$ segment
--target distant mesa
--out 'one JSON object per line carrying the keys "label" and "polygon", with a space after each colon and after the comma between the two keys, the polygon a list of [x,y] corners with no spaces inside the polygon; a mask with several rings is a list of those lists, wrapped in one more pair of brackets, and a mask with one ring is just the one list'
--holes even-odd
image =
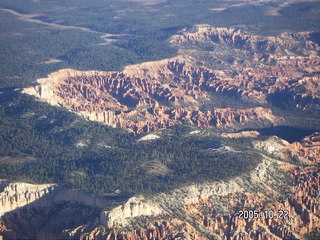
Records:
{"label": "distant mesa", "polygon": [[[281,119],[275,117],[270,109],[263,107],[271,98],[281,97],[293,103],[301,109],[320,109],[320,70],[319,45],[309,40],[309,33],[302,33],[296,34],[284,33],[276,37],[265,37],[252,35],[233,28],[217,28],[207,25],[199,25],[179,35],[172,36],[170,42],[180,49],[181,54],[174,58],[128,66],[122,72],[92,71],[80,71],[69,69],[64,69],[51,74],[46,78],[38,80],[39,85],[25,89],[25,93],[32,94],[51,104],[64,107],[81,115],[89,120],[98,121],[114,127],[120,127],[136,133],[149,132],[179,124],[186,123],[201,127],[233,127],[252,123],[260,125],[278,124]],[[241,101],[253,103],[261,106],[246,109],[203,107],[212,104],[210,95],[216,93],[236,97]],[[194,47],[202,48],[198,43],[203,43],[207,46],[211,46],[209,50],[193,51]],[[200,66],[198,58],[210,60],[203,60]],[[206,54],[206,58],[201,58],[201,54]]]}
{"label": "distant mesa", "polygon": [[216,78],[215,73],[203,67],[195,67],[179,59],[178,58],[127,67],[123,72],[106,72],[90,71],[84,72],[67,69],[61,70],[52,74],[46,79],[39,79],[40,85],[26,89],[24,92],[34,95],[51,104],[64,107],[80,114],[89,120],[98,121],[113,126],[127,129],[136,133],[147,132],[169,127],[177,124],[190,123],[199,126],[232,126],[237,123],[244,123],[252,121],[273,124],[279,120],[272,114],[271,110],[262,107],[243,109],[221,108],[214,108],[206,110],[200,110],[201,105],[209,101],[209,92],[200,88],[215,88],[210,84],[215,82]]}

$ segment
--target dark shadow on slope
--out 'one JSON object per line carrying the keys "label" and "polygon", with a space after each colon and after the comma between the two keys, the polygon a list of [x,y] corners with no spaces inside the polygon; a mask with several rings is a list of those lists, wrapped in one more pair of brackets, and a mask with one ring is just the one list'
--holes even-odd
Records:
{"label": "dark shadow on slope", "polygon": [[[0,232],[4,239],[79,239],[79,236],[68,237],[69,234],[62,232],[67,229],[73,229],[82,225],[88,224],[88,228],[93,227],[94,222],[99,219],[100,213],[104,207],[108,207],[108,199],[103,199],[87,193],[79,191],[67,189],[63,187],[58,187],[49,193],[37,200],[29,204],[4,214],[1,218],[7,228],[12,231]],[[116,203],[111,200],[110,205]]]}
{"label": "dark shadow on slope", "polygon": [[261,135],[266,136],[276,136],[285,140],[291,143],[294,142],[300,141],[305,137],[310,135],[316,131],[314,130],[306,129],[289,126],[276,126],[274,127],[270,127],[258,129],[244,129],[247,130],[254,130],[258,131]]}

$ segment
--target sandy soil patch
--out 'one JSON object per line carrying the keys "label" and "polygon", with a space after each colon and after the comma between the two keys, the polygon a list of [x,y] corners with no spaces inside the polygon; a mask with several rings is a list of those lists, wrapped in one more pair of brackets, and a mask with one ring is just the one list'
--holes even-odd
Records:
{"label": "sandy soil patch", "polygon": [[240,131],[242,132],[232,133],[224,133],[220,136],[227,138],[242,138],[244,137],[255,138],[261,135],[260,134],[260,133],[256,131]]}
{"label": "sandy soil patch", "polygon": [[216,11],[223,11],[227,9],[224,7],[220,7],[222,8],[212,8],[209,10]]}
{"label": "sandy soil patch", "polygon": [[209,10],[216,11],[221,12],[219,11],[224,11],[229,8],[236,7],[238,7],[249,4],[252,4],[252,2],[248,2],[244,1],[245,2],[241,2],[233,4],[225,4],[217,8],[212,8]]}

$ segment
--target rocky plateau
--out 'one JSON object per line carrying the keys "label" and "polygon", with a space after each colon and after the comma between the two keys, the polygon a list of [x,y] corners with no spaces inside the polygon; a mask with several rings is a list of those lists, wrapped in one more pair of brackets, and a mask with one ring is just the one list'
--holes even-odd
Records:
{"label": "rocky plateau", "polygon": [[[233,127],[240,125],[256,123],[262,126],[279,124],[281,120],[274,115],[267,105],[276,101],[287,101],[293,103],[296,108],[319,110],[320,102],[320,68],[319,45],[310,40],[309,33],[284,33],[278,36],[263,36],[251,35],[243,31],[232,28],[218,28],[206,25],[199,25],[174,36],[168,41],[179,49],[180,55],[174,58],[128,66],[121,72],[93,71],[80,71],[69,69],[65,69],[52,73],[48,77],[38,80],[39,85],[27,88],[23,91],[51,104],[64,107],[81,115],[90,120],[97,121],[116,127],[120,127],[136,133],[149,132],[177,124],[187,123],[205,127]],[[227,97],[235,97],[240,101],[249,103],[255,106],[248,108],[226,107],[215,107],[215,103],[210,96],[215,94],[221,94]]]}
{"label": "rocky plateau", "polygon": [[[320,146],[320,133],[318,132],[300,141],[291,144],[275,136],[265,140],[253,139],[253,147],[261,151],[264,160],[248,175],[244,175],[225,181],[217,181],[195,184],[163,193],[159,193],[149,196],[135,196],[116,206],[110,207],[110,200],[95,198],[94,196],[60,187],[56,185],[36,185],[21,183],[9,183],[2,180],[0,197],[1,210],[0,234],[9,239],[22,238],[26,236],[33,238],[62,239],[230,239],[304,239],[305,234],[317,229],[320,225],[320,198],[319,194],[320,182],[319,156]],[[241,218],[239,214],[241,210],[246,211],[254,210],[260,213],[259,217],[253,218]],[[54,215],[55,223],[50,216],[50,221],[46,221],[44,217],[37,219],[39,211],[45,211]],[[272,212],[273,217],[266,217],[265,212]],[[35,225],[39,228],[37,232],[32,231]],[[285,217],[280,214],[285,213]]]}
{"label": "rocky plateau", "polygon": [[[190,124],[199,127],[211,127],[236,130],[254,126],[280,125],[284,119],[274,114],[270,107],[284,101],[303,111],[320,111],[320,46],[311,40],[309,32],[293,33],[283,33],[277,36],[261,36],[248,33],[244,30],[232,28],[220,28],[207,25],[197,25],[171,37],[168,41],[179,50],[179,55],[173,58],[127,66],[121,71],[80,71],[72,69],[63,69],[38,80],[38,85],[26,88],[22,92],[36,96],[39,100],[68,109],[90,120],[125,129],[137,134],[151,132],[178,124]],[[259,132],[249,130],[240,132],[229,131],[219,135],[226,138],[251,138],[251,148],[262,155],[262,162],[251,172],[227,180],[196,183],[165,192],[144,196],[140,195],[119,201],[101,198],[53,184],[38,185],[0,181],[0,233],[4,238],[71,239],[108,239],[112,240],[159,239],[218,239],[229,240],[270,239],[305,239],[305,234],[320,229],[320,133],[316,132],[301,141],[290,143],[276,136],[262,137]],[[255,211],[260,214],[254,218],[242,218],[239,211]],[[143,137],[138,141],[151,141],[160,138],[155,132]],[[245,107],[229,106],[228,99],[236,100]],[[215,102],[221,96],[222,103]]]}

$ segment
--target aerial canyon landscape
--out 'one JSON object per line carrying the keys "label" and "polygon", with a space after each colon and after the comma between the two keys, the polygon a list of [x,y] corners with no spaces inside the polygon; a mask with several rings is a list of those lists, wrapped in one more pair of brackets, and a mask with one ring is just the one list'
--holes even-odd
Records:
{"label": "aerial canyon landscape", "polygon": [[0,239],[69,239],[148,240],[173,239],[208,240],[314,240],[320,238],[320,2],[297,0],[250,1],[164,0],[97,0],[93,1],[3,0],[0,4],[0,204]]}

